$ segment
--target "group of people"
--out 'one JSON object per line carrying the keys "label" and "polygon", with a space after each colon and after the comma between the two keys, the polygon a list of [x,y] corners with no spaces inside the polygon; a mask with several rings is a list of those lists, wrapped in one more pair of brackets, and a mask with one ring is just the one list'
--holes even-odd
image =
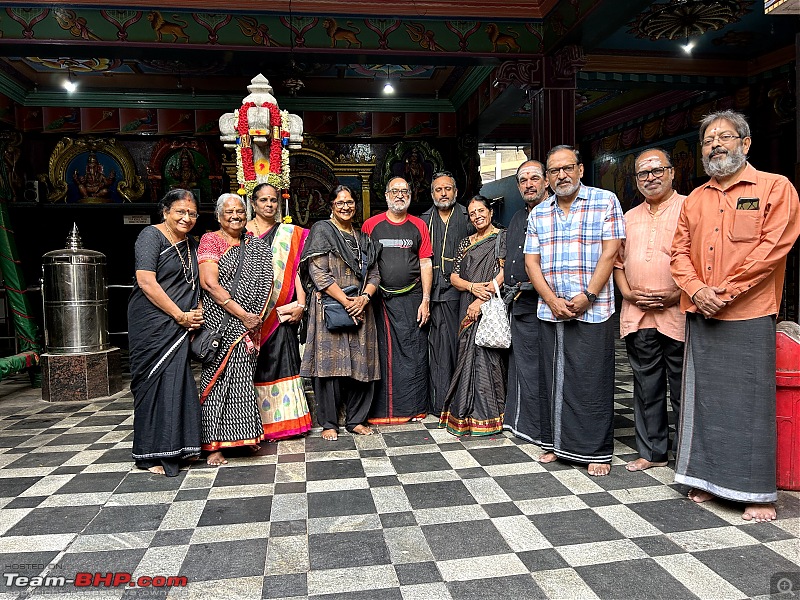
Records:
{"label": "group of people", "polygon": [[[251,202],[254,217],[249,220],[246,202],[236,194],[223,194],[217,201],[215,213],[221,228],[203,235],[198,245],[189,234],[199,216],[197,202],[190,191],[178,188],[167,193],[160,203],[162,222],[142,230],[135,245],[135,281],[128,308],[131,387],[134,398],[134,434],[133,457],[138,467],[170,476],[177,476],[182,461],[196,459],[205,450],[209,466],[225,464],[224,450],[234,448],[257,450],[262,440],[276,440],[305,433],[312,425],[301,376],[297,329],[305,308],[305,292],[299,284],[298,269],[308,230],[281,222],[277,189],[264,183],[254,189]],[[190,365],[190,343],[201,327],[221,335],[215,355],[204,362],[199,391]]]}
{"label": "group of people", "polygon": [[[684,198],[672,188],[674,169],[668,152],[654,147],[636,156],[636,184],[645,201],[624,214],[614,193],[582,184],[584,167],[579,151],[563,144],[550,149],[543,162],[528,159],[517,169],[516,182],[525,204],[503,230],[494,224],[491,203],[481,195],[459,205],[455,180],[449,172],[435,173],[431,185],[432,207],[419,218],[408,214],[412,192],[408,180],[393,176],[385,187],[387,211],[366,220],[359,231],[353,224],[357,206],[350,188],[340,185],[333,192],[330,219],[315,223],[310,231],[281,223],[277,191],[267,184],[257,187],[251,202],[256,216],[248,222],[245,202],[236,194],[224,194],[216,204],[221,230],[203,235],[198,248],[188,235],[197,216],[197,204],[187,190],[173,190],[162,201],[163,222],[142,232],[136,246],[136,285],[128,308],[135,412],[134,457],[140,467],[174,476],[181,461],[208,450],[208,464],[224,464],[223,449],[305,433],[311,426],[301,378],[311,378],[323,440],[337,440],[342,406],[348,432],[372,435],[370,424],[398,424],[436,414],[440,426],[455,435],[492,435],[504,429],[541,447],[541,463],[562,460],[586,465],[590,476],[610,473],[614,439],[614,284],[622,296],[620,327],[634,376],[634,420],[638,458],[625,465],[630,472],[667,465],[670,451],[676,452],[675,481],[692,486],[688,497],[699,503],[715,496],[745,503],[744,519],[762,521],[775,519],[775,330],[787,254],[800,233],[798,194],[785,177],[758,171],[746,161],[752,138],[744,116],[729,110],[708,115],[700,125],[702,161],[710,180]],[[511,350],[493,349],[475,344],[483,306],[500,288],[509,307]],[[219,329],[224,335],[215,361],[204,366],[199,394],[189,367],[189,338],[199,327]],[[305,350],[300,360],[296,324],[305,319]],[[677,430],[670,443],[668,403],[676,417]]]}
{"label": "group of people", "polygon": [[[690,486],[689,498],[698,503],[717,497],[745,504],[743,519],[767,522],[776,518],[775,333],[787,255],[800,233],[798,194],[786,177],[756,170],[746,159],[752,141],[748,123],[742,114],[727,110],[708,114],[699,125],[703,167],[710,178],[685,198],[672,188],[674,172],[669,153],[653,147],[636,156],[635,182],[645,201],[622,215],[618,200],[613,193],[581,184],[583,166],[579,152],[570,146],[554,146],[543,163],[528,160],[518,168],[517,181],[526,206],[509,223],[506,279],[514,294],[510,316],[512,336],[504,428],[542,447],[541,462],[560,460],[586,464],[590,475],[603,476],[610,472],[613,452],[614,354],[612,315],[614,311],[614,282],[622,297],[620,325],[633,374],[634,426],[638,458],[625,465],[630,472],[668,465],[670,451],[675,452],[675,481]],[[670,443],[668,403],[676,417],[676,431]],[[548,185],[554,194],[545,198]]]}

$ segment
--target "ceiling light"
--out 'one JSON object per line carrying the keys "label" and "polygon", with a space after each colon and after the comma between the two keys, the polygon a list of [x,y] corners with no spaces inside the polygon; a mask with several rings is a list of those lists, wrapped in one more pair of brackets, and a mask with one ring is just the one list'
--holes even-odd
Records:
{"label": "ceiling light", "polygon": [[383,88],[383,94],[394,94],[394,88],[391,83],[390,78],[390,68],[388,64],[386,66],[387,77],[387,81]]}
{"label": "ceiling light", "polygon": [[63,86],[68,93],[72,93],[76,91],[78,86],[76,82],[73,79],[71,71],[68,71],[68,79],[64,81]]}
{"label": "ceiling light", "polygon": [[684,51],[688,54],[691,54],[693,47],[694,49],[695,43],[687,40],[686,44],[681,46]]}

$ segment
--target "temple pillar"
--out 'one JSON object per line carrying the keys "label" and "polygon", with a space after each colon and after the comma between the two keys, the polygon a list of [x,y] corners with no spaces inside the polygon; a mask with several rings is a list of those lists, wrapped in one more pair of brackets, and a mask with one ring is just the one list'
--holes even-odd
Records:
{"label": "temple pillar", "polygon": [[586,63],[582,47],[576,46],[567,46],[554,54],[543,58],[543,85],[538,89],[530,88],[532,157],[543,162],[549,149],[556,145],[563,144],[576,145],[575,114],[576,103],[575,92],[577,87],[576,74]]}

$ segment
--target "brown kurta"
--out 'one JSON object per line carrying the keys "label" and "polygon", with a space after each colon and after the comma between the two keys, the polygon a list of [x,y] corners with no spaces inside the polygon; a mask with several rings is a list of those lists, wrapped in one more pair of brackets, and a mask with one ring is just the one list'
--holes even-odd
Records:
{"label": "brown kurta", "polygon": [[[335,332],[328,331],[323,321],[320,303],[315,299],[311,299],[308,318],[307,341],[301,367],[301,375],[305,377],[347,377],[366,382],[380,379],[377,335],[372,307],[369,303],[364,311],[365,321],[359,328],[351,331]],[[351,285],[360,285],[358,278],[334,252],[309,258],[308,272],[317,289],[325,289],[335,281],[342,288]],[[371,283],[377,287],[380,282],[377,264],[373,264],[367,271],[366,284]]]}

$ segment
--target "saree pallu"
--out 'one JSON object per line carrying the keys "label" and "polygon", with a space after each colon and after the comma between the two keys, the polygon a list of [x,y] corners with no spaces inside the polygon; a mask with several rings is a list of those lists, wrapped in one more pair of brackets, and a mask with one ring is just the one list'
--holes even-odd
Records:
{"label": "saree pallu", "polygon": [[279,322],[277,307],[285,305],[295,299],[295,278],[300,262],[300,258],[309,230],[300,227],[279,223],[260,237],[271,248],[273,259],[273,285],[267,304],[265,317],[261,332],[261,348],[256,365],[254,378],[255,390],[265,438],[269,440],[277,440],[303,434],[311,429],[311,419],[302,380],[299,374],[301,362],[296,324]]}
{"label": "saree pallu", "polygon": [[[128,303],[128,330],[132,392],[134,400],[134,434],[132,455],[138,466],[144,468],[161,465],[168,476],[177,476],[180,460],[200,454],[200,408],[197,389],[189,361],[189,332],[149,300],[135,284]],[[144,229],[137,242],[137,264],[139,252],[150,252],[157,256],[156,279],[169,297],[185,312],[197,306],[200,282],[195,281],[195,290],[185,279],[182,264],[175,251],[188,252],[195,274],[197,270],[196,242],[188,239],[172,246],[156,228],[152,227]]]}
{"label": "saree pallu", "polygon": [[[460,310],[462,318],[459,333],[458,357],[456,366],[440,418],[439,426],[454,435],[491,435],[502,431],[506,392],[507,350],[483,348],[475,345],[475,334],[479,320],[474,322],[466,316],[466,310],[475,297],[468,292],[462,292]],[[461,250],[458,273],[461,278],[471,282],[488,282],[500,272],[495,252],[497,235],[505,236],[505,231],[490,236]]]}
{"label": "saree pallu", "polygon": [[[253,382],[257,352],[242,322],[234,317],[230,317],[224,332],[218,355],[210,366],[204,368],[201,379],[202,425],[202,450],[213,451],[232,447],[258,444],[265,437]],[[260,239],[247,235],[242,238],[247,245],[239,283],[233,298],[246,311],[263,316],[272,286],[272,256],[269,246]],[[228,248],[219,260],[219,284],[230,293],[239,259],[240,244]],[[226,311],[204,292],[203,300],[205,327],[217,329],[223,320]]]}
{"label": "saree pallu", "polygon": [[687,313],[685,350],[679,440],[674,481],[704,490],[720,498],[749,503],[767,503],[777,501],[776,476],[776,441],[775,316],[768,316],[738,321],[707,319],[697,314]]}

